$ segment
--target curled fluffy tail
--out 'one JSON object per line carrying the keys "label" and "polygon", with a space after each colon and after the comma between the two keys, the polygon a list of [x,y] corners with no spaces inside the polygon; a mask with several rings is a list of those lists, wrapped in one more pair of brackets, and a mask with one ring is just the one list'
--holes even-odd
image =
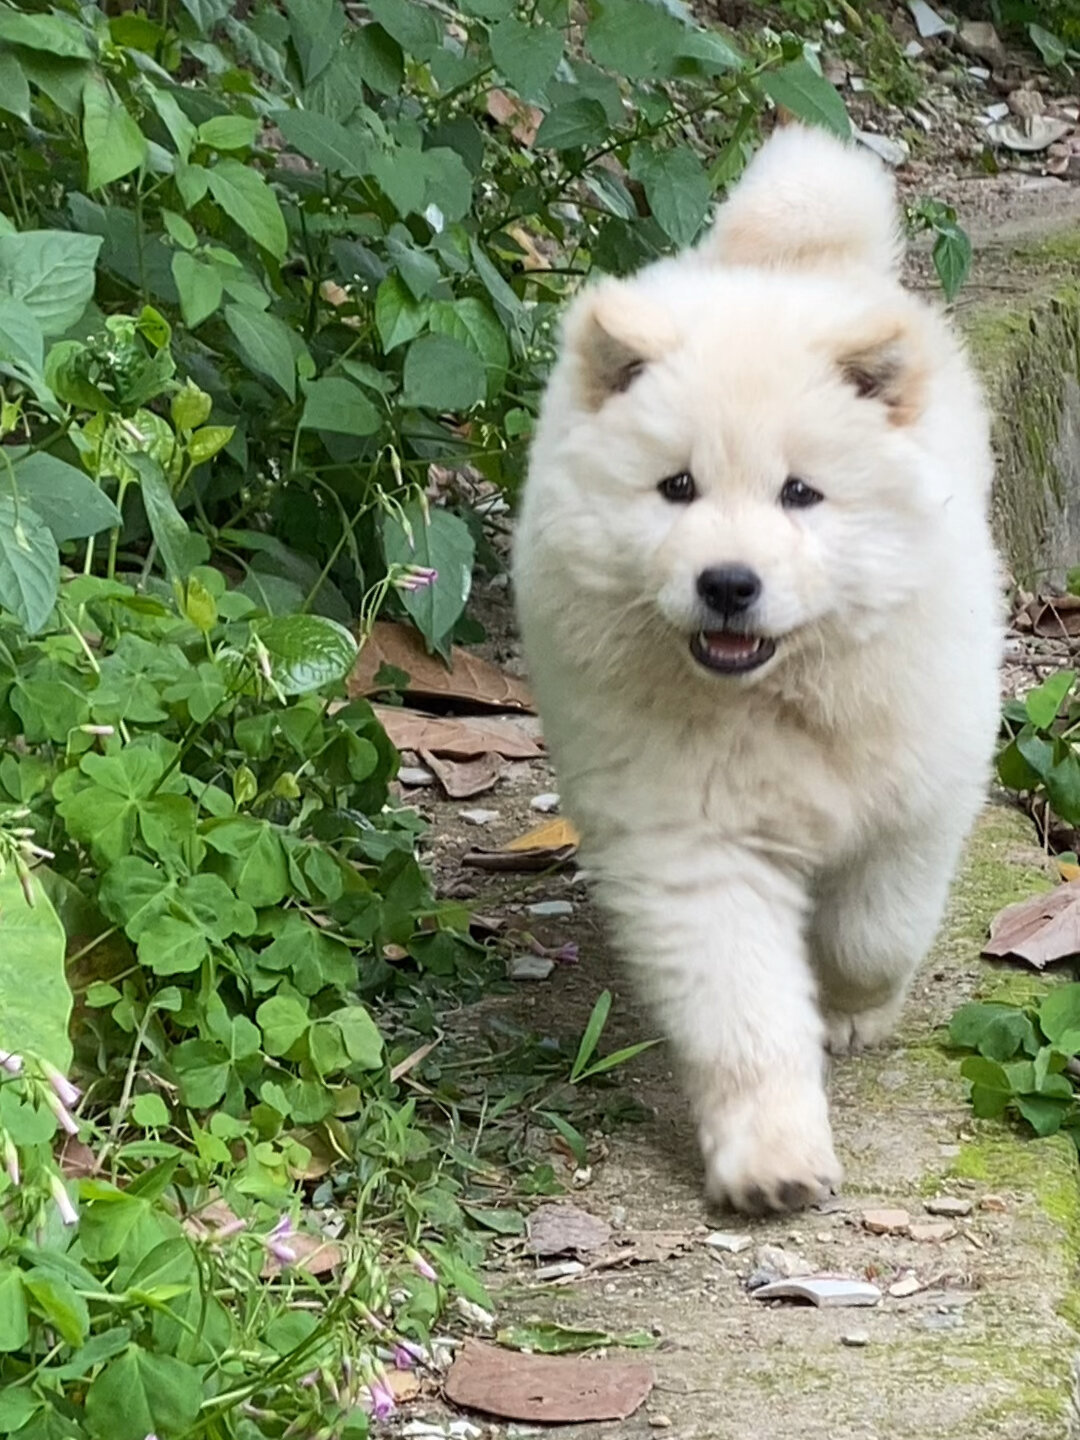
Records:
{"label": "curled fluffy tail", "polygon": [[903,251],[899,213],[892,178],[872,154],[820,130],[792,124],[778,129],[760,150],[721,209],[711,235],[704,241],[704,257],[721,264],[800,269],[838,269],[854,265],[887,274],[897,270]]}

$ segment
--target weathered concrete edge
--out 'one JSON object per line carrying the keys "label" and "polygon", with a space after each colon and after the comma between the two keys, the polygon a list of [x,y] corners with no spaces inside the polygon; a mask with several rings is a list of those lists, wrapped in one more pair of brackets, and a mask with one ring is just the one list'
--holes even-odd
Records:
{"label": "weathered concrete edge", "polygon": [[1025,242],[1002,254],[1016,292],[1011,301],[979,304],[960,312],[959,323],[987,386],[994,413],[998,470],[994,496],[994,528],[1013,578],[1029,589],[1049,575],[1060,582],[1064,569],[1080,561],[1080,495],[1075,492],[1080,458],[1073,433],[1080,387],[1080,230],[1074,225]]}

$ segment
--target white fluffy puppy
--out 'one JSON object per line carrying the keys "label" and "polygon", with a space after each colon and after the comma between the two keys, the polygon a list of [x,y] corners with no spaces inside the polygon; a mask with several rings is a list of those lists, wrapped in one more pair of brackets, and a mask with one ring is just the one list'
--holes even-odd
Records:
{"label": "white fluffy puppy", "polygon": [[900,229],[891,181],[873,158],[815,130],[780,129],[755,158],[699,249],[585,290],[572,305],[536,437],[516,547],[515,580],[526,655],[564,799],[618,942],[670,1036],[697,1119],[710,1196],[753,1211],[811,1204],[840,1181],[824,1086],[824,1048],[841,1052],[880,1040],[896,1022],[911,976],[935,934],[959,851],[984,793],[997,722],[998,575],[987,515],[992,466],[986,413],[968,362],[943,319],[899,285]]}

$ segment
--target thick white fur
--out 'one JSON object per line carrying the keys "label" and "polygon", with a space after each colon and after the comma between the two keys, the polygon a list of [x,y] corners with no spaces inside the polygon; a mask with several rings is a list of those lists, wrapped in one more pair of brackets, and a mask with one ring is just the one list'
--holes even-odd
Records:
{"label": "thick white fur", "polygon": [[[824,1048],[853,1049],[886,1036],[937,926],[958,853],[983,796],[997,720],[998,579],[986,513],[992,466],[986,413],[966,359],[942,318],[902,290],[896,277],[897,219],[891,184],[873,160],[819,133],[788,129],[765,144],[699,250],[589,289],[573,305],[539,424],[517,541],[514,577],[527,658],[564,798],[618,941],[670,1035],[697,1118],[710,1195],[748,1209],[809,1203],[840,1182],[823,1085]],[[699,570],[730,561],[752,566],[765,582],[752,625],[778,641],[775,658],[746,677],[717,676],[691,658],[688,639],[707,623],[694,589]],[[777,496],[791,474],[822,490],[825,501],[809,510],[784,510]],[[683,469],[693,472],[701,498],[684,507],[663,500],[656,483]]]}

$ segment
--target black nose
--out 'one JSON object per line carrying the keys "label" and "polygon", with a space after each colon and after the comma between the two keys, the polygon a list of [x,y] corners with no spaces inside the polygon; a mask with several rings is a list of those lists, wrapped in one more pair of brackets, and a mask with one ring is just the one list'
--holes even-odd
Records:
{"label": "black nose", "polygon": [[740,564],[707,568],[697,578],[697,592],[712,610],[722,616],[729,618],[742,613],[749,609],[760,595],[762,586],[759,576],[749,568]]}

